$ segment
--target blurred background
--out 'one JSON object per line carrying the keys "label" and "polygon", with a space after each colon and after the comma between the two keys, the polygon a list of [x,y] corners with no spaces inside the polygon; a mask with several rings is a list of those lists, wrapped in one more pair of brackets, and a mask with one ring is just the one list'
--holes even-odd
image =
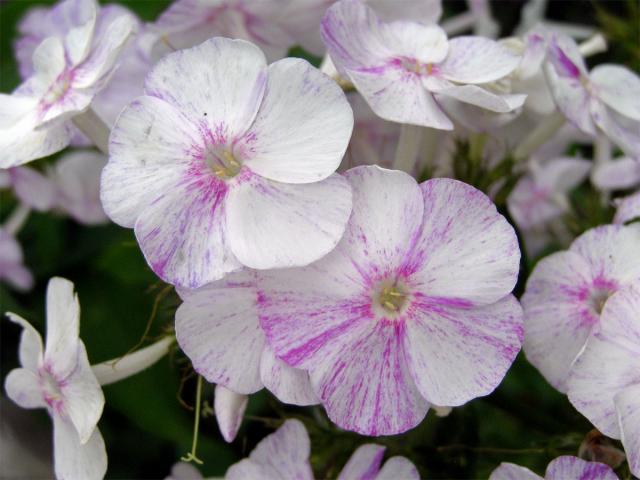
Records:
{"label": "blurred background", "polygon": [[[31,321],[44,334],[44,303],[46,282],[53,275],[66,277],[75,283],[81,303],[81,333],[92,364],[122,355],[142,342],[147,343],[160,333],[172,328],[173,314],[179,302],[174,290],[158,280],[146,265],[131,230],[112,225],[85,227],[64,216],[33,212],[18,238],[25,252],[25,263],[35,276],[35,287],[26,294],[19,294],[0,283],[0,312],[12,311]],[[402,436],[374,439],[388,447],[387,455],[404,455],[412,460],[425,478],[485,478],[502,461],[518,463],[542,474],[548,462],[560,454],[575,454],[592,426],[571,407],[566,398],[551,388],[521,355],[499,388],[492,395],[474,401],[441,419],[432,414],[417,428]],[[188,361],[178,350],[148,371],[104,389],[107,404],[99,426],[106,442],[109,459],[108,478],[122,479],[165,478],[176,461],[191,449],[195,379]],[[318,478],[334,477],[357,446],[374,440],[340,431],[331,425],[321,408],[285,407],[264,391],[250,397],[247,415],[235,443],[225,444],[212,417],[202,419],[198,453],[204,464],[199,468],[205,476],[222,476],[229,465],[247,455],[257,442],[288,417],[299,417],[307,426],[312,439],[312,464]],[[51,424],[44,410],[25,411],[13,405],[1,390],[0,397],[0,478],[51,478]],[[640,60],[640,20],[637,0],[600,2],[580,1],[550,1],[546,15],[550,19],[598,27],[607,35],[610,51],[590,58],[588,62],[619,61],[638,72]],[[4,0],[0,2],[0,91],[9,93],[20,83],[12,48],[18,22],[30,7],[53,4],[49,1]],[[16,365],[20,328],[3,318],[0,322],[1,347],[1,381]],[[509,34],[519,20],[524,1],[504,0],[491,2],[494,16],[500,22],[503,36]],[[125,0],[118,2],[134,11],[143,21],[153,21],[170,3],[164,0]],[[0,222],[5,220],[17,203],[10,190],[0,191]],[[444,18],[468,9],[465,2],[443,0]],[[318,64],[319,60],[297,48],[289,52]],[[39,169],[59,156],[30,164]],[[205,387],[205,397],[212,404],[213,386]],[[523,274],[530,270],[533,260],[525,260]]]}

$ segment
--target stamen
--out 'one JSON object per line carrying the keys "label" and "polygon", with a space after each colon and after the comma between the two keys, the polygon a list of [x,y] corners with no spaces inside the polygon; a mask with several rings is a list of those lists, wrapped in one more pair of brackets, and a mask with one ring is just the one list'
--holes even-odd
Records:
{"label": "stamen", "polygon": [[405,305],[407,294],[396,284],[390,286],[384,287],[380,293],[379,299],[379,303],[382,308],[390,312],[397,312]]}
{"label": "stamen", "polygon": [[205,151],[204,162],[210,167],[214,174],[224,180],[226,180],[235,176],[240,172],[242,166],[240,162],[239,163],[229,149],[220,150],[215,147],[210,147]]}

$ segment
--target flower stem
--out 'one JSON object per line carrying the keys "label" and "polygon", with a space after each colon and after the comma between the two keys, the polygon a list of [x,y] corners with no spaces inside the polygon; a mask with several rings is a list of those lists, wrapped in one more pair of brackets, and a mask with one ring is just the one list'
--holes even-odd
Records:
{"label": "flower stem", "polygon": [[424,127],[406,124],[402,124],[401,129],[400,136],[396,150],[394,159],[393,168],[399,170],[412,174],[417,160],[417,154],[421,143]]}
{"label": "flower stem", "polygon": [[196,402],[195,408],[194,431],[191,452],[181,458],[182,461],[188,462],[192,461],[198,464],[203,464],[203,461],[197,457],[197,448],[199,428],[200,414],[201,405],[202,383],[202,376],[199,375],[197,383]]}
{"label": "flower stem", "polygon": [[110,130],[108,126],[96,113],[93,109],[89,108],[88,110],[74,117],[73,122],[103,153],[108,154],[108,150]]}
{"label": "flower stem", "polygon": [[559,111],[552,114],[541,122],[516,148],[513,155],[516,161],[520,161],[526,159],[542,145],[556,134],[561,126],[565,123],[565,116]]}
{"label": "flower stem", "polygon": [[31,211],[30,207],[23,203],[20,203],[14,210],[7,219],[2,228],[8,233],[13,236],[14,236],[19,232],[26,222],[28,218]]}
{"label": "flower stem", "polygon": [[111,360],[92,366],[93,371],[101,385],[107,385],[116,382],[134,375],[153,365],[165,355],[174,341],[174,337],[166,337],[151,345],[119,358]]}

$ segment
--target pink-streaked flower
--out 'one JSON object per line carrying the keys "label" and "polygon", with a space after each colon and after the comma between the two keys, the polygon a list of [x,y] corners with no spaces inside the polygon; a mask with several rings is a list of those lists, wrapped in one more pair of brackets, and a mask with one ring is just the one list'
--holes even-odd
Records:
{"label": "pink-streaked flower", "polygon": [[556,104],[570,122],[584,132],[595,137],[600,129],[630,157],[640,157],[640,78],[628,68],[620,65],[606,64],[600,65],[589,72],[576,44],[570,37],[556,34],[550,40],[545,71]]}
{"label": "pink-streaked flower", "polygon": [[39,211],[47,211],[53,206],[55,194],[55,188],[51,181],[46,177],[36,170],[28,167],[15,167],[4,170],[0,170],[0,188],[12,188],[17,199],[30,208]]}
{"label": "pink-streaked flower", "polygon": [[542,227],[550,221],[559,217],[568,212],[569,205],[567,195],[571,190],[581,184],[587,177],[592,166],[591,162],[577,158],[567,157],[552,159],[539,166],[534,160],[530,162],[530,173],[522,177],[518,182],[507,199],[507,205],[511,216],[520,229],[525,230]]}
{"label": "pink-streaked flower", "polygon": [[33,52],[33,74],[27,79],[10,95],[2,94],[0,98],[0,167],[5,168],[16,166],[55,153],[68,145],[73,131],[68,120],[87,109],[96,95],[106,84],[117,64],[118,56],[136,25],[130,14],[109,15],[99,22],[95,3],[89,1],[67,0],[54,8],[53,14],[64,17],[65,36],[56,35],[45,38]]}
{"label": "pink-streaked flower", "polygon": [[295,42],[280,22],[282,11],[291,0],[263,0],[259,1],[243,0],[176,0],[160,16],[153,25],[153,30],[160,35],[159,46],[165,50],[178,50],[195,46],[213,37],[227,37],[249,41],[257,45],[263,50],[270,62],[283,58]]}
{"label": "pink-streaked flower", "polygon": [[505,113],[520,107],[525,99],[525,95],[498,95],[482,86],[501,79],[518,67],[520,57],[495,41],[480,37],[461,37],[449,40],[441,27],[406,21],[382,22],[373,10],[358,0],[341,0],[328,9],[322,22],[321,32],[329,53],[339,72],[350,80],[364,97],[376,114],[387,120],[448,130],[454,126],[439,104],[439,98],[450,97],[457,101],[469,103],[494,112]]}
{"label": "pink-streaked flower", "polygon": [[571,403],[603,433],[609,437],[622,439],[632,473],[640,476],[640,281],[618,291],[606,303],[602,312],[599,330],[589,338],[583,351],[572,367],[568,392]]}
{"label": "pink-streaked flower", "polygon": [[116,223],[133,229],[148,263],[158,276],[175,285],[196,289],[244,266],[261,269],[307,265],[332,250],[342,235],[351,210],[351,193],[347,180],[334,173],[346,150],[353,125],[353,114],[339,86],[303,60],[288,58],[267,66],[263,53],[255,46],[242,40],[214,38],[196,47],[168,55],[156,65],[145,81],[145,95],[132,102],[119,117],[110,138],[110,159],[102,174],[101,197],[106,214]]}
{"label": "pink-streaked flower", "polygon": [[47,290],[47,337],[44,349],[40,335],[26,320],[12,313],[7,314],[10,320],[22,326],[23,330],[20,342],[19,353],[21,367],[11,371],[5,379],[5,389],[7,394],[15,403],[24,408],[46,408],[54,423],[54,455],[55,471],[58,478],[83,480],[100,479],[104,476],[107,466],[107,458],[103,439],[97,427],[104,405],[104,395],[89,363],[85,347],[79,336],[79,324],[80,308],[73,284],[65,279],[55,277],[50,280]]}
{"label": "pink-streaked flower", "polygon": [[500,382],[520,349],[522,337],[522,310],[510,292],[517,278],[520,254],[514,231],[484,193],[453,179],[433,179],[418,185],[410,175],[373,166],[355,168],[346,173],[354,191],[354,207],[346,233],[334,251],[306,268],[258,272],[260,322],[275,355],[293,367],[309,370],[312,386],[333,421],[342,428],[369,435],[397,434],[414,427],[425,417],[430,404],[456,406],[490,393]]}
{"label": "pink-streaked flower", "polygon": [[18,291],[28,291],[33,287],[34,281],[32,274],[24,265],[23,254],[22,249],[16,238],[6,231],[0,228],[0,281],[7,283]]}
{"label": "pink-streaked flower", "polygon": [[640,218],[640,190],[638,192],[616,200],[616,213],[614,219],[614,223],[621,224]]}
{"label": "pink-streaked flower", "polygon": [[640,186],[640,161],[629,157],[623,157],[614,159],[595,166],[591,175],[591,180],[594,186],[602,191],[607,191],[629,189]]}
{"label": "pink-streaked flower", "polygon": [[[210,383],[216,383],[216,410],[224,408],[223,422],[219,424],[224,437],[228,442],[234,439],[242,417],[242,396],[254,393],[265,387],[283,402],[298,405],[311,405],[319,402],[311,387],[307,372],[289,366],[277,358],[267,344],[258,319],[258,294],[252,273],[244,271],[230,274],[222,280],[206,285],[195,290],[178,289],[184,302],[176,312],[176,337],[181,348],[190,359],[195,370]],[[218,397],[218,389],[222,386],[228,389]]]}
{"label": "pink-streaked flower", "polygon": [[419,480],[420,476],[415,466],[405,457],[397,456],[390,458],[381,466],[386,447],[375,444],[366,444],[359,447],[351,456],[346,464],[338,475],[337,480],[389,480],[393,479],[412,480]]}
{"label": "pink-streaked flower", "polygon": [[299,420],[289,419],[277,430],[260,441],[251,453],[249,457],[229,467],[225,475],[226,480],[266,479],[274,479],[278,478],[304,480],[313,480],[313,473],[309,462],[310,450],[310,440],[304,425]]}
{"label": "pink-streaked flower", "polygon": [[502,463],[492,473],[489,480],[618,480],[617,476],[609,466],[598,462],[589,462],[573,456],[561,456],[552,461],[547,467],[544,477],[540,476],[528,469],[512,463]]}
{"label": "pink-streaked flower", "polygon": [[525,314],[525,331],[524,350],[528,359],[554,387],[565,393],[567,389],[567,382],[571,367],[584,346],[590,334],[598,331],[601,327],[601,312],[609,297],[624,286],[640,279],[640,224],[627,226],[615,225],[602,226],[589,230],[576,239],[567,251],[557,252],[542,259],[536,266],[528,280],[522,302]]}
{"label": "pink-streaked flower", "polygon": [[90,150],[77,150],[64,155],[60,158],[49,172],[49,177],[55,186],[55,207],[70,216],[79,223],[90,225],[98,225],[108,222],[108,218],[104,212],[100,200],[100,177],[102,170],[107,163],[106,155]]}
{"label": "pink-streaked flower", "polygon": [[242,420],[248,404],[248,396],[243,394],[239,394],[219,384],[215,386],[214,399],[214,410],[219,429],[225,441],[232,442],[236,437],[242,422]]}

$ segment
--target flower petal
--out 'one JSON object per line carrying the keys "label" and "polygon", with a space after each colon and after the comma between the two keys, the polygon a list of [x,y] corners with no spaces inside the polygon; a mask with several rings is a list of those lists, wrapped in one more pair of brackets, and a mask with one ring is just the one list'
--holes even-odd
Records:
{"label": "flower petal", "polygon": [[637,477],[640,473],[640,383],[625,389],[616,395],[615,400],[616,408],[618,412],[621,435],[622,442],[626,452],[631,473]]}
{"label": "flower petal", "polygon": [[405,275],[414,275],[419,284],[415,286],[430,296],[461,300],[478,305],[487,305],[495,302],[506,296],[515,286],[519,269],[520,253],[515,232],[503,216],[498,213],[494,204],[484,193],[459,181],[448,179],[432,179],[420,184],[424,205],[422,230],[410,256],[404,261],[403,270]]}
{"label": "flower petal", "polygon": [[614,480],[618,480],[617,476],[609,466],[598,462],[588,462],[579,458],[571,456],[561,456],[552,461],[548,466],[546,470],[545,479],[550,480],[583,479]]}
{"label": "flower petal", "polygon": [[416,60],[424,64],[437,63],[441,62],[446,58],[449,51],[449,44],[446,33],[438,25],[425,25],[414,21],[400,20],[382,25],[381,33],[387,37],[388,45],[394,48],[394,55]]}
{"label": "flower petal", "polygon": [[54,186],[51,181],[36,170],[28,167],[18,167],[10,171],[13,179],[13,185],[16,195],[23,203],[36,210],[41,211],[46,211],[53,205],[54,197]]}
{"label": "flower petal", "polygon": [[80,308],[77,295],[74,291],[74,284],[68,280],[60,277],[53,277],[49,282],[47,288],[46,302],[47,332],[44,360],[56,377],[64,378],[74,370],[78,364],[78,357]]}
{"label": "flower petal", "polygon": [[12,128],[0,131],[0,168],[9,168],[25,164],[31,161],[51,155],[67,147],[70,142],[72,131],[70,124],[66,122],[55,122],[34,130],[32,126],[26,127],[21,123]]}
{"label": "flower petal", "polygon": [[216,37],[192,48],[171,53],[158,62],[146,78],[145,91],[147,95],[155,96],[168,102],[191,120],[198,120],[223,140],[230,141],[243,135],[252,123],[260,106],[266,86],[266,60],[259,48],[247,41]]}
{"label": "flower petal", "polygon": [[598,97],[610,107],[615,110],[620,114],[635,120],[640,121],[640,78],[634,73],[626,67],[619,65],[599,65],[590,72],[590,79],[595,86]]}
{"label": "flower petal", "polygon": [[69,421],[57,415],[53,415],[54,427],[54,452],[55,472],[57,478],[72,479],[101,480],[105,475],[107,468],[107,456],[103,438],[97,427],[87,442],[82,444],[74,427]]}
{"label": "flower petal", "polygon": [[245,163],[258,174],[269,179],[289,183],[309,183],[327,178],[337,169],[347,148],[353,127],[353,113],[341,88],[331,79],[302,59],[287,58],[271,64],[268,69],[268,81],[263,100],[254,122],[242,140],[246,153]]}
{"label": "flower petal", "polygon": [[239,394],[220,385],[216,385],[214,396],[214,406],[217,423],[223,437],[226,442],[231,443],[236,437],[244,416],[248,402],[248,395]]}
{"label": "flower petal", "polygon": [[614,223],[621,224],[640,217],[640,191],[636,193],[620,199],[617,205],[616,214],[614,218]]}
{"label": "flower petal", "polygon": [[336,480],[357,480],[376,479],[380,468],[386,447],[375,444],[364,444],[357,448],[351,456],[339,474]]}
{"label": "flower petal", "polygon": [[595,166],[591,175],[591,179],[595,187],[602,190],[618,190],[632,188],[640,184],[640,161],[628,157],[624,157],[605,164]]}
{"label": "flower petal", "polygon": [[275,182],[253,175],[232,188],[229,193],[227,223],[229,241],[233,254],[244,265],[251,268],[262,269],[305,266],[324,256],[334,248],[342,236],[351,212],[351,189],[346,179],[336,173],[325,180],[308,184],[291,184]]}
{"label": "flower petal", "polygon": [[480,107],[487,110],[498,113],[505,113],[510,112],[522,106],[526,99],[526,95],[519,94],[511,95],[501,95],[495,94],[479,86],[473,85],[465,85],[461,86],[452,86],[437,90],[437,94],[453,98],[459,101]]}
{"label": "flower petal", "polygon": [[19,325],[23,328],[21,335],[19,347],[19,356],[20,364],[26,369],[35,374],[40,366],[42,361],[43,351],[43,345],[41,336],[29,322],[21,317],[8,311],[6,315],[9,320]]}
{"label": "flower petal", "polygon": [[32,371],[25,368],[18,368],[10,371],[5,380],[5,390],[8,397],[19,406],[26,409],[41,408],[46,406],[37,375]]}
{"label": "flower petal", "polygon": [[386,461],[375,480],[395,480],[399,479],[410,480],[420,480],[420,476],[418,470],[412,462],[406,458],[401,456],[395,456]]}
{"label": "flower petal", "polygon": [[411,373],[421,393],[429,402],[438,405],[459,406],[474,398],[489,394],[498,386],[520,350],[522,339],[522,309],[514,296],[510,295],[494,304],[474,309],[460,308],[443,300],[419,296],[407,312],[405,343]]}
{"label": "flower petal", "polygon": [[312,388],[308,372],[304,370],[293,368],[275,356],[271,348],[266,344],[262,354],[260,362],[260,376],[264,386],[282,402],[289,404],[304,406],[318,404],[320,401]]}
{"label": "flower petal", "polygon": [[449,40],[449,52],[446,59],[438,66],[441,75],[448,80],[459,83],[476,84],[492,82],[509,74],[517,68],[521,60],[521,56],[516,54],[511,50],[503,45],[491,39],[475,36],[463,36]]}
{"label": "flower petal", "polygon": [[640,129],[640,121],[626,117],[609,108],[602,102],[595,100],[591,104],[591,113],[595,122],[600,129],[617,145],[629,156],[636,158],[640,158],[640,135],[637,134]]}
{"label": "flower petal", "polygon": [[265,340],[259,325],[256,308],[256,291],[251,276],[243,272],[231,275],[222,280],[191,291],[180,290],[185,302],[176,311],[176,334],[179,345],[192,362],[195,370],[206,378],[208,382],[222,385],[238,393],[247,394],[253,393],[263,388],[259,371],[260,360]]}
{"label": "flower petal", "polygon": [[527,468],[515,464],[503,462],[491,473],[489,480],[544,480],[544,479]]}

